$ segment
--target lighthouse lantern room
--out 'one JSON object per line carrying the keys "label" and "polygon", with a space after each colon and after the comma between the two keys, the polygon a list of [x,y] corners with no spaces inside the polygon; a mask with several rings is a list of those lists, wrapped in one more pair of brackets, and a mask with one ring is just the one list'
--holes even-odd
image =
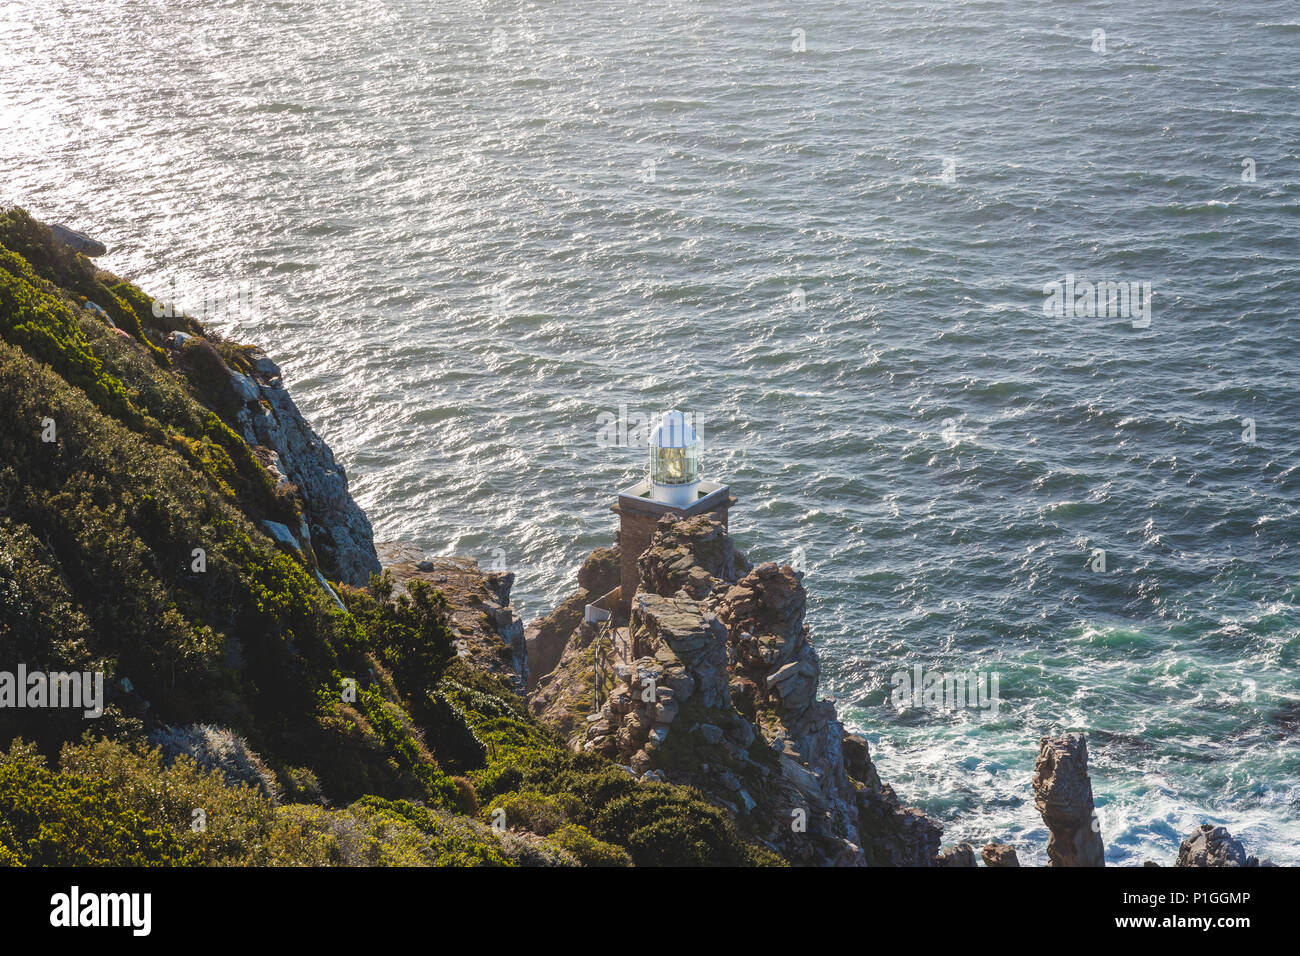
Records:
{"label": "lighthouse lantern room", "polygon": [[699,439],[695,430],[680,411],[669,410],[649,436],[649,477],[651,488],[651,499],[680,508],[687,508],[697,500],[699,489]]}
{"label": "lighthouse lantern room", "polygon": [[658,521],[667,513],[684,517],[710,513],[727,528],[729,508],[737,502],[728,485],[700,478],[700,437],[686,415],[675,409],[664,413],[648,438],[648,473],[646,478],[620,491],[612,509],[619,517],[620,587],[588,607],[589,615],[612,615],[625,617],[630,609],[638,578],[637,558],[649,547]]}

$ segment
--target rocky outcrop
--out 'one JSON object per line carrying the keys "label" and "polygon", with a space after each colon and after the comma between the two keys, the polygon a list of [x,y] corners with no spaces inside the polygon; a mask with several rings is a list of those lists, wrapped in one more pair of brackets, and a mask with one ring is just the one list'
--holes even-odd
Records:
{"label": "rocky outcrop", "polygon": [[1057,737],[1042,737],[1032,780],[1036,805],[1049,830],[1048,854],[1051,866],[1066,867],[1099,867],[1104,865],[1104,850],[1095,813],[1091,784],[1087,769],[1087,746],[1083,734],[1069,734]]}
{"label": "rocky outcrop", "polygon": [[1018,868],[1020,864],[1014,848],[997,842],[990,842],[981,850],[981,857],[986,866],[994,868],[1009,868],[1014,867]]}
{"label": "rocky outcrop", "polygon": [[528,654],[529,690],[533,690],[541,678],[553,671],[560,660],[569,637],[582,622],[586,605],[595,601],[619,585],[619,548],[597,548],[585,560],[578,573],[579,588],[549,614],[531,622],[525,629],[525,640]]}
{"label": "rocky outcrop", "polygon": [[515,574],[483,571],[474,559],[459,557],[424,557],[419,549],[401,542],[387,542],[377,547],[385,568],[393,578],[395,595],[403,593],[412,581],[421,581],[441,592],[448,603],[448,620],[457,654],[475,667],[502,677],[517,694],[524,695],[528,673],[523,624],[509,601]]}
{"label": "rocky outcrop", "polygon": [[603,547],[594,549],[580,567],[577,576],[580,591],[587,593],[593,601],[619,586],[621,557],[618,545],[611,547]]}
{"label": "rocky outcrop", "polygon": [[639,589],[666,596],[685,590],[688,595],[702,599],[720,585],[735,583],[750,570],[750,565],[741,554],[735,551],[733,541],[720,523],[706,514],[682,522],[681,532],[674,532],[675,522],[671,519],[661,521],[649,548],[638,558]]}
{"label": "rocky outcrop", "polygon": [[570,636],[583,620],[586,605],[592,601],[587,591],[579,590],[568,596],[548,614],[532,621],[525,627],[525,642],[527,651],[529,675],[529,691],[534,690],[539,680],[552,672],[560,660]]}
{"label": "rocky outcrop", "polygon": [[279,367],[258,350],[249,355],[253,371],[242,384],[249,396],[238,416],[246,440],[269,449],[278,459],[278,471],[299,490],[313,548],[326,574],[358,587],[368,583],[369,575],[379,570],[370,521],[350,495],[345,470],[335,459],[329,447],[305,421],[282,382]]}
{"label": "rocky outcrop", "polygon": [[555,670],[540,681],[531,701],[534,712],[565,734],[572,746],[611,757],[642,779],[662,779],[696,788],[734,816],[742,830],[796,863],[826,865],[934,865],[942,829],[915,809],[904,808],[874,770],[866,739],[846,733],[831,702],[817,700],[819,664],[804,623],[806,596],[798,572],[769,563],[753,569],[736,550],[719,521],[704,515],[688,519],[664,518],[638,564],[640,575],[627,626],[597,629],[583,623],[573,633]]}
{"label": "rocky outcrop", "polygon": [[91,258],[100,257],[107,254],[107,249],[102,243],[81,232],[62,225],[54,224],[48,224],[50,231],[56,240],[84,255]]}
{"label": "rocky outcrop", "polygon": [[[369,519],[350,495],[346,473],[329,448],[304,419],[284,385],[279,367],[260,349],[247,347],[238,350],[238,360],[232,368],[217,358],[216,365],[229,379],[227,390],[235,428],[277,483],[295,488],[303,514],[297,528],[267,522],[266,533],[297,548],[303,555],[313,555],[328,577],[358,587],[367,585],[370,575],[380,570]],[[180,331],[169,334],[166,344],[180,357],[195,336]],[[286,532],[294,539],[288,542]]]}
{"label": "rocky outcrop", "polygon": [[1242,844],[1224,827],[1206,823],[1181,843],[1176,865],[1180,867],[1248,867],[1271,866],[1270,861],[1262,861],[1247,854]]}

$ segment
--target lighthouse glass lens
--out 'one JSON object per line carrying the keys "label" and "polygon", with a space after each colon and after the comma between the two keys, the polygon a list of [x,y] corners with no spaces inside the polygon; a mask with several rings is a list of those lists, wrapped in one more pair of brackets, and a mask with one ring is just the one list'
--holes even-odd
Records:
{"label": "lighthouse glass lens", "polygon": [[698,476],[697,448],[669,448],[653,447],[651,458],[651,480],[660,484],[684,484],[696,481]]}

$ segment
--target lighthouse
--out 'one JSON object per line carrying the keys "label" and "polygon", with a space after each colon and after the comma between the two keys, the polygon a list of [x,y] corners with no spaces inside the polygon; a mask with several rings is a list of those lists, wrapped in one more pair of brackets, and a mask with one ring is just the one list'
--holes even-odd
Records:
{"label": "lighthouse", "polygon": [[650,545],[656,524],[664,515],[672,514],[686,517],[710,513],[727,528],[729,510],[737,501],[727,484],[701,479],[701,439],[687,415],[673,408],[663,414],[649,436],[646,478],[619,491],[611,508],[619,517],[618,543],[620,547],[620,587],[588,607],[589,619],[593,612],[598,617],[605,613],[624,618],[630,609],[638,578],[637,560]]}
{"label": "lighthouse", "polygon": [[661,420],[652,431],[648,440],[650,496],[653,501],[681,508],[687,508],[697,500],[699,491],[699,437],[683,413],[674,409],[664,413]]}

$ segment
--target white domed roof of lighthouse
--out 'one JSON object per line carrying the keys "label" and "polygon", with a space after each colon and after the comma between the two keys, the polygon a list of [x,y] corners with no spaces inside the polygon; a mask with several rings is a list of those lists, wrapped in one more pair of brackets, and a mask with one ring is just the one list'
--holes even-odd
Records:
{"label": "white domed roof of lighthouse", "polygon": [[648,443],[653,447],[666,448],[685,448],[698,445],[699,440],[695,430],[682,412],[674,409],[664,413],[660,421],[651,432]]}

